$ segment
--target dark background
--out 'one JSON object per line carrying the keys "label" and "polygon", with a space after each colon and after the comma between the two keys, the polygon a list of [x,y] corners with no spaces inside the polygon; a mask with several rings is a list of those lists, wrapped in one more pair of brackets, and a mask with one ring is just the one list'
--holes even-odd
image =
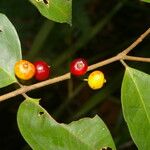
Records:
{"label": "dark background", "polygon": [[[47,61],[51,65],[52,71],[51,77],[61,75],[69,71],[69,62],[77,57],[83,57],[87,59],[89,64],[92,64],[108,58],[115,55],[127,47],[141,34],[149,28],[150,24],[150,5],[139,1],[140,0],[113,0],[109,1],[103,0],[73,0],[73,23],[72,27],[66,24],[55,23],[46,19],[40,15],[34,6],[28,0],[0,0],[0,12],[5,13],[14,25],[20,37],[22,48],[23,58],[30,61],[41,60]],[[71,80],[58,83],[29,92],[28,95],[35,98],[42,98],[41,105],[59,122],[69,123],[70,122],[86,116],[93,117],[96,113],[104,120],[111,132],[118,150],[132,150],[137,149],[133,143],[122,115],[120,96],[121,83],[124,71],[124,67],[118,62],[114,63],[100,68],[105,74],[108,83],[100,90],[94,91],[89,88],[86,83],[81,80],[84,78],[72,78]],[[0,150],[29,150],[29,147],[20,134],[17,125],[16,116],[19,105],[23,100],[23,96],[18,96],[0,103]],[[130,54],[135,56],[150,57],[150,39],[146,38],[143,42],[134,49]],[[131,66],[141,70],[150,74],[150,68],[148,63],[132,62],[126,62]],[[11,86],[1,89],[0,90],[1,95],[7,92],[14,90],[16,86],[12,85]],[[83,77],[86,78],[89,73]]]}

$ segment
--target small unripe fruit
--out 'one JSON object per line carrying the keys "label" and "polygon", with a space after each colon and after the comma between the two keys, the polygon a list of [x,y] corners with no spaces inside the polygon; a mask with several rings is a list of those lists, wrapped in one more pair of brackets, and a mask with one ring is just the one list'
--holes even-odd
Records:
{"label": "small unripe fruit", "polygon": [[88,80],[88,84],[90,88],[95,89],[93,90],[99,89],[104,86],[102,85],[106,82],[103,72],[99,71],[94,71],[89,75]]}
{"label": "small unripe fruit", "polygon": [[47,80],[49,78],[50,74],[50,67],[46,62],[42,61],[36,61],[34,64],[36,70],[35,75],[35,79],[39,81]]}
{"label": "small unripe fruit", "polygon": [[72,74],[76,76],[80,76],[84,75],[87,71],[88,67],[87,61],[85,59],[81,58],[76,58],[78,59],[73,60],[70,65],[70,70],[71,74]]}
{"label": "small unripe fruit", "polygon": [[26,60],[21,60],[17,62],[16,63],[14,67],[14,70],[15,74],[18,78],[23,80],[27,80],[31,79],[34,75],[35,73],[35,69],[34,65],[30,62]]}

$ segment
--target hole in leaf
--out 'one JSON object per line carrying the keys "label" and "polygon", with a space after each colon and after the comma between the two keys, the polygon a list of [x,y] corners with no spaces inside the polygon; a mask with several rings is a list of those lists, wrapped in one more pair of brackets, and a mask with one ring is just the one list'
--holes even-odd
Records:
{"label": "hole in leaf", "polygon": [[38,2],[42,2],[47,5],[49,4],[49,0],[35,0]]}
{"label": "hole in leaf", "polygon": [[47,4],[50,2],[47,0],[43,0],[44,3]]}
{"label": "hole in leaf", "polygon": [[105,147],[100,150],[111,150],[113,149],[109,147]]}
{"label": "hole in leaf", "polygon": [[38,116],[40,116],[44,114],[45,113],[41,111],[41,112],[38,113]]}

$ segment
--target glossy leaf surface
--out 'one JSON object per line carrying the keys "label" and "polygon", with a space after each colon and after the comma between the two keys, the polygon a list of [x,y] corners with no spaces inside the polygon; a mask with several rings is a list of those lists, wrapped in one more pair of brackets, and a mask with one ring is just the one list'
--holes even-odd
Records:
{"label": "glossy leaf surface", "polygon": [[34,4],[41,14],[47,18],[54,21],[62,23],[67,23],[71,24],[72,14],[72,0],[30,0],[32,4]]}
{"label": "glossy leaf surface", "polygon": [[0,53],[1,51],[0,58],[0,88],[4,87],[16,81],[16,79],[14,73],[14,64],[19,60],[22,58],[21,52],[21,48],[19,38],[15,29],[11,22],[10,22],[6,16],[0,13]]}
{"label": "glossy leaf surface", "polygon": [[109,146],[110,147],[114,150],[116,149],[109,131],[101,119],[97,116],[91,119],[92,118],[85,118],[78,121],[75,121],[67,125],[65,124],[60,124],[58,123],[39,105],[37,100],[29,99],[23,102],[20,106],[18,112],[17,121],[18,119],[18,125],[21,132],[21,133],[30,146],[35,150],[56,150],[54,149],[61,150],[99,150],[103,147]]}
{"label": "glossy leaf surface", "polygon": [[127,123],[131,135],[139,150],[148,150],[150,147],[150,143],[148,142],[150,138],[150,75],[147,74],[135,69],[128,67],[127,66],[125,73],[122,85],[122,91],[121,89],[122,99],[122,105],[123,109],[124,117]]}

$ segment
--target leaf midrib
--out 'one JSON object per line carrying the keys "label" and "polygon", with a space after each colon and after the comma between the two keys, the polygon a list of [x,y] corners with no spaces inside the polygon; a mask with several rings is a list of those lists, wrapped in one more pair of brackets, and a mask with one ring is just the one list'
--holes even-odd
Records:
{"label": "leaf midrib", "polygon": [[139,90],[138,86],[135,81],[133,77],[133,75],[130,70],[130,68],[127,68],[127,69],[132,80],[135,86],[135,88],[136,88],[138,93],[141,100],[141,102],[143,106],[144,110],[146,114],[146,116],[148,120],[148,121],[150,125],[150,120],[149,116],[147,112],[147,110],[142,97]]}

